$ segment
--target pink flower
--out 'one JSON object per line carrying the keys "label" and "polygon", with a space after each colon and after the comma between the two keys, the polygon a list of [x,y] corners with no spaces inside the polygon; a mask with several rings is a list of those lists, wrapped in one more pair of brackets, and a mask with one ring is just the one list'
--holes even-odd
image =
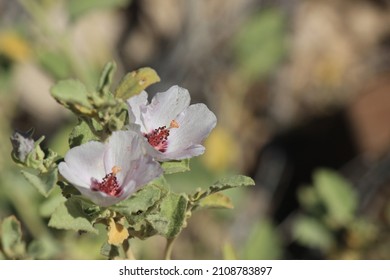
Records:
{"label": "pink flower", "polygon": [[65,161],[59,164],[59,171],[64,178],[73,185],[85,196],[98,205],[106,207],[117,203],[127,198],[134,193],[144,185],[163,174],[160,166],[146,151],[144,140],[136,132],[130,131],[116,131],[110,136],[107,143],[103,143],[92,141],[79,146],[75,147],[68,151],[65,157]]}
{"label": "pink flower", "polygon": [[205,149],[201,144],[215,126],[216,124],[216,116],[202,103],[190,105],[190,96],[187,90],[178,86],[173,86],[165,92],[160,92],[155,95],[149,104],[147,99],[148,95],[144,90],[142,93],[127,100],[129,108],[129,115],[130,123],[134,123],[139,126],[141,132],[149,143],[156,151],[152,154],[158,161],[179,160],[189,158],[203,154]]}

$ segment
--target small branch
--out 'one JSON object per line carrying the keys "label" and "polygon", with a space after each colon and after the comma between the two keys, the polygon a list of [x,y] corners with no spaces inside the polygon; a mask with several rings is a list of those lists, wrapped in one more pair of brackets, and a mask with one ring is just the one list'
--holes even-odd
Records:
{"label": "small branch", "polygon": [[172,237],[174,238],[167,239],[167,241],[164,254],[164,259],[166,260],[170,260],[171,258],[173,247],[174,243],[176,239],[176,237]]}

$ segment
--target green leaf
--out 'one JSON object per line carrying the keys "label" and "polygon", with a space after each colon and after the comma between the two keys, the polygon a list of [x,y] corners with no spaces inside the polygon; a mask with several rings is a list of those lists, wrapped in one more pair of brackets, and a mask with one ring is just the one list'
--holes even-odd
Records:
{"label": "green leaf", "polygon": [[68,108],[77,114],[86,115],[91,116],[94,112],[93,108],[89,101],[89,95],[87,90],[85,86],[81,82],[76,80],[69,79],[67,80],[63,80],[54,85],[51,89],[51,93],[54,98],[61,104]]}
{"label": "green leaf", "polygon": [[244,23],[239,32],[233,39],[233,47],[239,68],[244,76],[250,79],[258,79],[259,76],[262,76],[267,74],[274,69],[281,60],[286,50],[284,42],[285,38],[285,17],[281,11],[277,9],[265,9],[261,12],[256,14],[245,23]]}
{"label": "green leaf", "polygon": [[225,178],[222,179],[218,181],[211,186],[210,187],[211,192],[216,192],[228,189],[240,187],[244,187],[256,185],[253,179],[249,177],[242,175],[233,175],[233,176]]}
{"label": "green leaf", "polygon": [[94,228],[87,215],[83,210],[79,200],[74,199],[70,198],[65,202],[60,204],[56,209],[49,221],[49,226],[59,229],[71,230],[78,231],[85,231],[97,234],[99,232]]}
{"label": "green leaf", "polygon": [[56,194],[51,196],[42,203],[39,209],[39,212],[41,216],[46,218],[50,217],[58,206],[66,201],[66,198],[60,194]]}
{"label": "green leaf", "polygon": [[252,186],[256,184],[255,183],[253,179],[249,177],[242,175],[234,175],[229,177],[220,180],[215,183],[206,190],[200,190],[198,191],[194,194],[190,196],[190,200],[195,203],[214,193],[233,188]]}
{"label": "green leaf", "polygon": [[113,132],[113,131],[122,130],[125,125],[127,120],[128,112],[126,103],[121,100],[117,100],[116,99],[117,103],[115,107],[116,112],[112,114],[110,119],[108,121],[108,126],[109,130]]}
{"label": "green leaf", "polygon": [[6,256],[11,259],[20,259],[24,257],[25,253],[25,244],[22,240],[22,234],[20,222],[13,216],[11,216],[4,219],[1,224],[1,229],[0,234],[1,240],[1,246]]}
{"label": "green leaf", "polygon": [[46,137],[42,136],[36,141],[35,141],[33,150],[30,151],[27,155],[25,163],[25,166],[40,170],[40,171],[44,171],[45,167],[43,166],[43,162],[45,155],[45,154],[40,146],[40,144],[45,138]]}
{"label": "green leaf", "polygon": [[206,197],[199,202],[199,206],[202,208],[216,208],[229,209],[233,209],[234,207],[230,198],[227,196],[221,193],[214,193]]}
{"label": "green leaf", "polygon": [[358,202],[357,194],[353,189],[350,183],[337,173],[330,170],[322,169],[314,172],[314,185],[321,199],[325,205],[330,219],[338,226],[344,226],[351,221],[354,217]]}
{"label": "green leaf", "polygon": [[58,253],[60,253],[61,248],[59,248],[58,244],[52,241],[50,237],[45,236],[39,239],[36,239],[30,242],[27,249],[27,252],[29,256],[34,259],[46,260],[55,258]]}
{"label": "green leaf", "polygon": [[305,246],[317,249],[326,250],[324,251],[330,250],[334,243],[334,240],[332,234],[327,227],[326,227],[321,223],[317,220],[313,218],[304,216],[299,216],[296,220],[294,224],[293,223],[292,233],[295,239],[300,243]]}
{"label": "green leaf", "polygon": [[50,149],[49,149],[45,151],[45,157],[43,161],[43,163],[44,167],[48,170],[53,170],[57,165],[56,161],[62,158],[57,154],[57,153]]}
{"label": "green leaf", "polygon": [[170,193],[162,199],[160,206],[160,211],[156,213],[151,214],[146,217],[146,219],[153,227],[157,232],[159,234],[167,238],[172,238],[178,234],[185,225],[186,213],[188,200],[182,195],[173,193]]}
{"label": "green leaf", "polygon": [[323,212],[323,207],[321,207],[321,202],[318,193],[313,187],[309,186],[304,186],[299,189],[297,193],[298,199],[301,206],[307,211],[314,214],[323,214],[317,212],[321,211]]}
{"label": "green leaf", "polygon": [[[104,242],[100,250],[100,254],[108,258],[113,249],[116,249],[117,250],[117,247],[112,245],[108,244],[108,242]],[[119,252],[117,251],[117,256],[119,256]]]}
{"label": "green leaf", "polygon": [[68,6],[68,10],[70,15],[72,18],[76,18],[90,11],[97,9],[107,9],[120,7],[124,7],[131,1],[129,0],[109,0],[111,1],[103,0],[68,0],[66,2]]}
{"label": "green leaf", "polygon": [[99,84],[97,90],[102,93],[105,94],[107,94],[108,93],[112,82],[113,76],[115,73],[116,69],[116,65],[114,62],[110,62],[106,64],[102,72],[99,80]]}
{"label": "green leaf", "polygon": [[[99,141],[99,139],[96,135],[97,132],[91,123],[91,125],[88,125],[86,121],[79,119],[79,123],[74,127],[69,137],[69,144],[70,148],[95,140],[95,141]],[[97,125],[97,124],[94,120],[90,120],[93,122]]]}
{"label": "green leaf", "polygon": [[38,53],[38,57],[41,64],[49,73],[53,74],[56,79],[63,79],[67,77],[68,77],[71,72],[71,66],[69,60],[65,54],[63,52],[59,51],[53,51],[46,49],[41,48],[43,49],[39,49]]}
{"label": "green leaf", "polygon": [[132,195],[129,199],[123,201],[111,207],[111,209],[120,213],[125,216],[128,220],[132,220],[133,216],[145,212],[157,202],[161,197],[162,193],[161,189],[153,185],[148,185],[141,189],[136,193]]}
{"label": "green leaf", "polygon": [[190,171],[189,162],[191,161],[188,159],[184,159],[186,160],[178,161],[171,161],[163,162],[161,165],[162,169],[163,167],[164,174],[170,174],[182,172]]}
{"label": "green leaf", "polygon": [[21,172],[26,179],[45,197],[47,197],[56,185],[58,178],[58,172],[57,168],[56,168],[44,173],[37,173],[37,171],[33,170],[22,170]]}
{"label": "green leaf", "polygon": [[105,242],[102,246],[100,250],[100,254],[111,260],[121,258],[119,259],[123,259],[127,257],[124,252],[123,249],[117,246],[109,244],[108,242]]}
{"label": "green leaf", "polygon": [[140,93],[146,88],[150,85],[160,81],[160,79],[156,72],[152,69],[148,67],[145,67],[129,73],[125,75],[125,76],[121,81],[115,92],[115,96],[124,100],[126,100],[131,97]]}
{"label": "green leaf", "polygon": [[263,222],[256,223],[251,230],[246,243],[244,246],[244,249],[242,253],[243,259],[253,260],[268,259],[278,259],[281,257],[282,253],[281,241],[277,231],[273,225],[268,221],[261,221]]}

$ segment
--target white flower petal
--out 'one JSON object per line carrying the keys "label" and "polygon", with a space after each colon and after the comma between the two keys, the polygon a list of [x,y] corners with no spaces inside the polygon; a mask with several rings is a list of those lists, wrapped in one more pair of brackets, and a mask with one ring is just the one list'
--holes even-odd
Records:
{"label": "white flower petal", "polygon": [[[155,150],[150,154],[159,161],[164,161],[172,159],[177,160],[188,158],[202,154],[205,149],[201,144],[215,126],[216,124],[216,116],[203,104],[197,104],[189,106],[190,102],[190,97],[187,90],[178,86],[173,86],[165,92],[160,92],[155,95],[150,104],[147,104],[147,97],[144,95],[140,97],[133,97],[128,100],[129,108],[133,112],[129,113],[131,122],[133,113],[136,124],[129,125],[133,130],[137,123],[141,126],[140,131],[143,133],[150,133],[154,130],[164,126],[170,129],[167,144],[168,142],[167,150],[163,152]],[[172,120],[178,124],[178,128],[171,128]],[[158,147],[159,143],[153,143]]]}
{"label": "white flower petal", "polygon": [[[116,203],[127,198],[145,184],[161,175],[162,171],[160,165],[147,153],[147,149],[151,149],[142,135],[134,131],[118,131],[113,133],[105,144],[93,141],[71,149],[65,156],[65,161],[59,164],[59,170],[63,177],[76,187],[82,194],[98,205],[106,207]],[[108,174],[112,172],[112,168],[116,166],[121,169],[116,175],[119,184],[123,189],[123,193],[118,197],[109,195],[101,191],[93,190],[90,188],[94,179],[100,182]]]}
{"label": "white flower petal", "polygon": [[122,195],[117,198],[116,199],[113,204],[118,203],[118,202],[126,199],[136,192],[141,186],[138,186],[137,188],[136,182],[132,180],[129,180],[123,187],[123,191]]}
{"label": "white flower petal", "polygon": [[143,116],[143,115],[146,111],[146,107],[148,103],[148,99],[147,101],[148,96],[147,92],[143,91],[141,93],[130,98],[127,101],[129,117],[129,121],[130,123],[134,123],[140,125],[142,133],[147,131],[144,123]]}
{"label": "white flower petal", "polygon": [[129,181],[134,181],[136,190],[153,180],[162,175],[163,171],[160,165],[149,155],[145,155],[145,156],[134,162],[134,168],[131,173],[130,171],[124,180],[124,184],[127,185]]}
{"label": "white flower petal", "polygon": [[129,131],[117,131],[113,132],[111,136],[108,139],[106,143],[105,151],[104,156],[104,163],[106,170],[110,170],[115,163],[116,157],[120,154],[124,152],[123,150],[125,145],[128,143],[126,142],[132,141],[132,136],[133,136],[135,132],[131,130],[127,130]]}
{"label": "white flower petal", "polygon": [[168,153],[167,152],[163,154],[163,158],[162,161],[171,160],[169,159],[181,160],[197,156],[204,154],[205,148],[203,145],[198,144],[196,145],[192,145],[183,150],[178,150]]}
{"label": "white flower petal", "polygon": [[76,187],[87,188],[91,185],[91,177],[100,180],[106,175],[103,164],[104,144],[94,141],[92,141],[73,148],[69,150],[65,157],[65,161],[59,164],[59,171],[64,178],[65,178]]}
{"label": "white flower petal", "polygon": [[60,173],[66,180],[72,184],[78,188],[76,189],[85,188],[89,188],[90,184],[90,183],[85,177],[82,171],[78,171],[70,168],[65,162],[61,162],[58,167],[58,169]]}
{"label": "white flower petal", "polygon": [[117,175],[118,182],[121,184],[123,181],[125,175],[133,169],[132,162],[136,159],[142,156],[144,152],[140,142],[141,142],[141,138],[136,132],[132,131],[115,131],[110,137],[106,146],[104,157],[104,164],[107,174],[111,172],[113,167],[116,166],[120,168],[121,170]]}
{"label": "white flower petal", "polygon": [[189,92],[185,89],[178,86],[173,86],[165,92],[160,92],[155,95],[151,102],[147,107],[146,112],[143,117],[144,117],[145,126],[148,130],[146,131],[149,132],[154,129],[164,126],[169,126],[170,122],[176,118],[183,110],[189,106],[190,102],[190,97]]}
{"label": "white flower petal", "polygon": [[81,189],[80,192],[86,197],[96,204],[100,206],[106,207],[117,203],[127,198],[130,194],[126,194],[126,196],[124,192],[121,196],[117,197],[108,195],[106,193],[98,191],[94,191],[90,189]]}
{"label": "white flower petal", "polygon": [[124,188],[124,192],[131,194],[150,181],[160,176],[162,172],[160,165],[156,162],[153,159],[147,152],[148,149],[152,149],[147,143],[144,138],[134,131],[118,131],[113,133],[109,140],[104,158],[104,162],[106,169],[111,171],[114,166],[120,167],[121,171],[116,176],[119,184]]}
{"label": "white flower petal", "polygon": [[190,106],[175,119],[179,126],[178,128],[174,128],[170,130],[170,134],[168,140],[168,147],[164,157],[174,159],[175,155],[183,158],[187,158],[191,157],[195,154],[204,152],[200,146],[203,141],[209,134],[216,124],[216,116],[203,104],[195,104]]}

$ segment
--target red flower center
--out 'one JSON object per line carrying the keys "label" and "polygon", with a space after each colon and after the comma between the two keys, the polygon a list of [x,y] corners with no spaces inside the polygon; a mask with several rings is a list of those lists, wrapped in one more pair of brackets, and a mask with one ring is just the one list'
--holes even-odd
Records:
{"label": "red flower center", "polygon": [[178,123],[174,120],[172,120],[168,129],[166,126],[164,126],[160,127],[147,134],[145,134],[145,136],[149,143],[151,145],[157,150],[161,152],[165,152],[167,150],[168,144],[168,138],[170,133],[170,129],[179,127]]}
{"label": "red flower center", "polygon": [[112,167],[112,172],[108,174],[103,178],[101,182],[99,182],[95,179],[93,179],[91,189],[94,191],[100,191],[112,196],[118,197],[119,196],[123,193],[123,190],[119,184],[116,175],[119,171],[120,172],[121,168],[117,166]]}

